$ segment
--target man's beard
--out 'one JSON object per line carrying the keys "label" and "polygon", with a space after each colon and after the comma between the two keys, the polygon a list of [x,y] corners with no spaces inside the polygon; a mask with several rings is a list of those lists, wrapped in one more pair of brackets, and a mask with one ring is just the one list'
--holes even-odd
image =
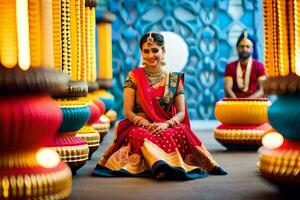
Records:
{"label": "man's beard", "polygon": [[238,54],[239,58],[243,60],[247,60],[249,57],[250,59],[251,53],[245,52],[241,52],[239,53]]}

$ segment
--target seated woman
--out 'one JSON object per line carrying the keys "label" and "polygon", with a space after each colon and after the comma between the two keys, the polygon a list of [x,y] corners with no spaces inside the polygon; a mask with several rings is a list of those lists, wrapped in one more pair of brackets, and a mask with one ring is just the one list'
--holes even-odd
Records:
{"label": "seated woman", "polygon": [[202,143],[191,130],[187,111],[184,98],[184,80],[183,73],[173,73],[162,70],[163,58],[165,54],[164,39],[160,33],[150,33],[144,35],[140,41],[140,46],[144,63],[144,67],[130,71],[124,85],[124,111],[126,119],[119,122],[115,129],[115,139],[111,146],[107,149],[95,168],[93,175],[98,176],[153,176],[157,178],[184,179],[194,179],[208,176],[209,174],[216,175],[225,175],[227,174],[216,162]]}

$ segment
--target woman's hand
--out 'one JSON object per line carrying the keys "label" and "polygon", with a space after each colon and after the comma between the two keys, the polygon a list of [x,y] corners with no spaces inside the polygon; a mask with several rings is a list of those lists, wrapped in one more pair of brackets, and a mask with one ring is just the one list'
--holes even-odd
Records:
{"label": "woman's hand", "polygon": [[153,123],[151,126],[151,128],[149,130],[151,133],[157,136],[160,136],[160,133],[168,128],[169,128],[169,124],[165,123]]}

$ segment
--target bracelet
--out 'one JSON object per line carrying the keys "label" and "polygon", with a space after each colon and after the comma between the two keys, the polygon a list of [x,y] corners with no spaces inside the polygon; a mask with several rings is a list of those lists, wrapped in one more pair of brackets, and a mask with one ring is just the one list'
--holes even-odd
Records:
{"label": "bracelet", "polygon": [[139,127],[145,128],[149,125],[149,121],[139,116],[135,116],[132,121],[134,125],[141,126]]}
{"label": "bracelet", "polygon": [[179,125],[180,123],[179,119],[176,117],[175,117],[171,118],[171,119],[166,121],[165,123],[169,124],[171,128],[172,127],[176,125]]}
{"label": "bracelet", "polygon": [[131,120],[133,124],[136,124],[136,120],[137,120],[139,116],[136,116]]}
{"label": "bracelet", "polygon": [[175,124],[173,120],[171,119],[165,122],[167,123],[171,126],[169,127],[173,127]]}
{"label": "bracelet", "polygon": [[175,121],[176,125],[179,125],[180,123],[179,119],[176,117],[171,118]]}

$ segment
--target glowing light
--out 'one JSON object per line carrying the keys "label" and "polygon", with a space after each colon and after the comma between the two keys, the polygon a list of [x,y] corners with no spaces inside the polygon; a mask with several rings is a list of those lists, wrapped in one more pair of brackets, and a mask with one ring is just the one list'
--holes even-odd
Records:
{"label": "glowing light", "polygon": [[51,168],[55,167],[60,163],[60,159],[58,155],[54,150],[47,148],[42,148],[37,152],[36,157],[38,164],[39,164],[43,167],[47,168]]}
{"label": "glowing light", "polygon": [[269,133],[268,133],[264,136],[262,140],[263,146],[269,149],[273,149],[277,148],[281,146],[284,140],[283,136],[280,134],[276,132],[271,132]]}
{"label": "glowing light", "polygon": [[101,117],[100,115],[100,120],[105,123],[110,123],[110,122],[109,118],[104,115],[102,115]]}
{"label": "glowing light", "polygon": [[30,57],[29,38],[29,32],[28,13],[28,1],[21,0],[17,0],[16,6],[17,24],[18,45],[18,49],[19,65],[21,69],[26,70],[29,68],[30,64]]}

